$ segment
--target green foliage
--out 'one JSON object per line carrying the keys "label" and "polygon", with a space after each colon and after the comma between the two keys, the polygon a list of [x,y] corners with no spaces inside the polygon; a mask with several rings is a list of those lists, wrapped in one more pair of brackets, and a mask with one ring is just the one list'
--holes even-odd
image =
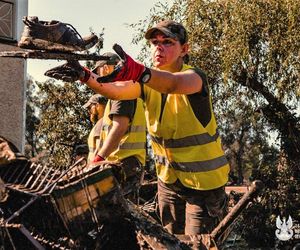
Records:
{"label": "green foliage", "polygon": [[69,165],[72,162],[70,158],[75,145],[85,143],[89,131],[91,128],[88,111],[82,108],[82,106],[87,100],[91,94],[90,90],[80,83],[65,83],[57,84],[54,80],[50,79],[43,83],[37,83],[38,89],[37,93],[38,99],[35,103],[39,109],[40,124],[37,127],[37,135],[42,149],[47,150],[50,154],[47,162],[56,167],[61,166],[61,167]]}
{"label": "green foliage", "polygon": [[37,99],[36,94],[35,96],[36,86],[32,78],[27,79],[26,90],[26,123],[25,138],[26,142],[25,149],[25,155],[29,158],[34,157],[38,149],[36,148],[38,147],[37,142],[38,139],[36,135],[36,127],[39,123],[39,119],[36,113],[36,110],[35,103]]}

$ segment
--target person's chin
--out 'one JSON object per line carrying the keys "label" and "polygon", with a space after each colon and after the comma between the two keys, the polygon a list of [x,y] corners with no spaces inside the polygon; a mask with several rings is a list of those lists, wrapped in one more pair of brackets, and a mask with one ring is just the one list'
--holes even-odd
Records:
{"label": "person's chin", "polygon": [[163,63],[159,61],[155,61],[154,64],[155,67],[159,68],[163,67],[164,64]]}

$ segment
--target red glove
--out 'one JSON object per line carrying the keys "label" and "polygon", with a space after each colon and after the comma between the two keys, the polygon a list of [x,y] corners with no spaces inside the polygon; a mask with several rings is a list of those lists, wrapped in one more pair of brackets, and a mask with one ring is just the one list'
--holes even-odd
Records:
{"label": "red glove", "polygon": [[84,72],[84,77],[79,79],[80,81],[85,83],[86,82],[89,80],[91,73],[91,72],[88,68],[84,67],[82,67],[82,68]]}
{"label": "red glove", "polygon": [[151,76],[151,72],[150,69],[139,63],[133,60],[130,56],[126,54],[120,45],[116,44],[113,47],[114,50],[120,57],[122,59],[115,68],[115,70],[109,75],[102,77],[100,77],[96,80],[101,83],[117,81],[124,81],[131,80],[136,81],[142,83],[146,83],[150,80]]}
{"label": "red glove", "polygon": [[98,155],[96,155],[94,159],[93,158],[92,163],[95,163],[100,162],[105,160],[102,156]]}

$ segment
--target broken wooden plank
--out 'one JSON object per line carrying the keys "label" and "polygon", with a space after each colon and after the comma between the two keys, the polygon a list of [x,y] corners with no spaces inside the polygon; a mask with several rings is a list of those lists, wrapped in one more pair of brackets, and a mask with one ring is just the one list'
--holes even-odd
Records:
{"label": "broken wooden plank", "polygon": [[192,249],[211,250],[218,250],[218,248],[216,244],[209,234],[190,235],[180,235],[176,234],[176,237],[182,242],[186,244],[192,248]]}
{"label": "broken wooden plank", "polygon": [[41,59],[62,60],[93,60],[91,61],[106,60],[110,57],[98,55],[94,53],[92,54],[85,54],[71,53],[58,51],[56,52],[51,51],[35,50],[20,50],[18,51],[4,51],[0,52],[0,57],[10,57],[28,59]]}
{"label": "broken wooden plank", "polygon": [[264,187],[263,183],[259,180],[255,180],[251,185],[249,189],[242,197],[239,201],[232,209],[223,219],[216,227],[211,233],[210,236],[217,242],[225,232],[233,223],[238,217],[245,208],[246,208],[250,201],[252,201],[263,188]]}
{"label": "broken wooden plank", "polygon": [[233,192],[240,193],[244,194],[245,193],[248,191],[250,187],[248,186],[225,186],[225,192],[228,194],[233,191]]}
{"label": "broken wooden plank", "polygon": [[137,230],[138,238],[140,237],[154,250],[172,249],[177,250],[192,250],[189,246],[182,242],[175,236],[169,233],[150,216],[146,214],[143,210],[139,209],[136,205],[128,201],[128,206],[133,219]]}

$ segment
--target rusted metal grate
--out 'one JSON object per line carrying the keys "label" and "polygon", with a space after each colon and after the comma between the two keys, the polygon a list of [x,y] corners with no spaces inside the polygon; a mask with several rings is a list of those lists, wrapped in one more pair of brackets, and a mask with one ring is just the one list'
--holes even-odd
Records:
{"label": "rusted metal grate", "polygon": [[55,169],[50,166],[35,163],[31,163],[29,160],[25,165],[24,163],[5,166],[0,168],[0,176],[5,183],[7,188],[12,189],[16,191],[26,193],[32,195],[41,195],[50,194],[61,179],[67,175],[71,176],[76,174],[74,170],[85,158],[81,158],[73,165],[67,169],[63,170]]}

